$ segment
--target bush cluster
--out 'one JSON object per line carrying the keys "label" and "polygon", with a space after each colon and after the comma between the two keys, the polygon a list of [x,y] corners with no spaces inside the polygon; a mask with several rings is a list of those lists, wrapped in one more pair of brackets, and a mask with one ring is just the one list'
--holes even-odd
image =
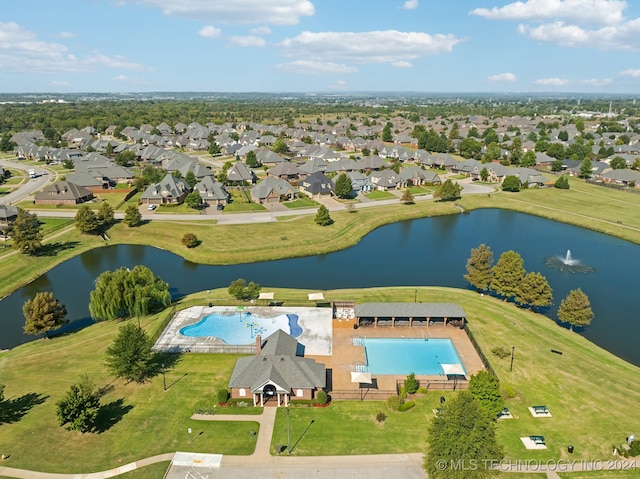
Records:
{"label": "bush cluster", "polygon": [[497,356],[501,359],[505,359],[511,355],[511,352],[506,348],[502,346],[498,346],[500,347],[495,347],[491,350],[493,354]]}
{"label": "bush cluster", "polygon": [[217,400],[219,404],[225,404],[229,401],[230,395],[229,391],[226,389],[221,389],[217,391]]}

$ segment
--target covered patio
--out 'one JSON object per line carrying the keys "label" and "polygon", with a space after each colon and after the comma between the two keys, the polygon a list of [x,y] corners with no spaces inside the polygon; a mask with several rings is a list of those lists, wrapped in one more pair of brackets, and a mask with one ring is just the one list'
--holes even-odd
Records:
{"label": "covered patio", "polygon": [[354,306],[358,327],[379,327],[388,326],[392,327],[401,326],[416,327],[420,326],[428,328],[432,326],[452,324],[463,329],[466,318],[464,310],[458,305],[451,303],[366,303]]}

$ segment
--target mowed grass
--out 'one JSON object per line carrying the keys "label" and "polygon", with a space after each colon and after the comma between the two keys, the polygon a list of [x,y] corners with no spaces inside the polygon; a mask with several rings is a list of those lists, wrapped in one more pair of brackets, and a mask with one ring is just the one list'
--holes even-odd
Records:
{"label": "mowed grass", "polygon": [[387,192],[389,191],[374,190],[372,192],[365,194],[366,197],[372,200],[378,200],[391,199],[397,197],[391,193]]}
{"label": "mowed grass", "polygon": [[[161,360],[171,365],[166,372],[168,390],[164,392],[162,375],[158,374],[145,384],[127,383],[110,379],[104,366],[104,351],[121,325],[113,323],[100,323],[73,334],[47,341],[35,341],[0,355],[0,377],[6,386],[5,396],[12,419],[0,425],[0,450],[10,456],[7,466],[54,472],[87,472],[109,469],[146,457],[167,452],[184,451],[216,451],[223,454],[249,454],[255,449],[255,438],[249,432],[258,430],[258,424],[252,421],[227,423],[189,420],[199,402],[214,395],[217,388],[226,385],[237,356],[225,355],[191,355],[166,357]],[[55,403],[62,398],[72,383],[76,382],[81,373],[87,373],[99,386],[113,389],[102,400],[106,414],[99,423],[105,432],[86,434],[66,430],[58,425],[55,413]]]}
{"label": "mowed grass", "polygon": [[[73,334],[47,341],[39,340],[0,354],[0,374],[7,399],[23,405],[13,421],[0,425],[0,450],[11,455],[7,466],[55,472],[86,472],[107,469],[152,455],[179,450],[243,455],[252,453],[256,441],[250,433],[259,427],[255,422],[220,423],[191,421],[189,417],[196,409],[210,405],[218,388],[226,386],[237,355],[200,355],[166,356],[168,390],[164,393],[161,374],[143,386],[110,379],[103,364],[104,351],[118,330],[119,324],[99,323]],[[640,430],[640,417],[632,413],[640,400],[637,380],[640,370],[594,345],[576,333],[563,329],[547,318],[496,299],[465,290],[431,287],[418,289],[418,297],[432,302],[454,302],[465,308],[471,328],[504,385],[511,387],[517,395],[506,404],[517,418],[498,422],[498,436],[508,458],[539,461],[565,459],[587,460],[611,458],[611,445],[622,442],[630,432]],[[335,401],[327,408],[291,407],[291,442],[294,455],[364,454],[422,452],[425,446],[426,431],[442,394],[449,398],[455,393],[435,391],[416,399],[416,407],[404,413],[389,411],[383,401]],[[56,424],[55,404],[82,372],[89,374],[100,386],[113,386],[102,404],[110,404],[112,419],[103,433],[95,434],[70,433]],[[416,287],[325,291],[326,299],[354,299],[358,301],[413,301]],[[544,434],[549,448],[545,451],[526,451],[518,437]],[[286,444],[286,419],[284,411],[279,409],[271,449]],[[513,370],[509,373],[509,359],[499,360],[489,352],[494,346],[517,347]],[[527,406],[545,404],[554,415],[550,418],[531,418]],[[195,294],[184,299],[186,305],[208,297],[225,298],[225,289]],[[276,298],[306,298],[307,291],[275,289]],[[152,331],[166,312],[143,319],[143,326]],[[376,422],[377,411],[383,411],[388,417],[383,423]],[[576,446],[573,456],[565,452],[568,443]],[[561,356],[550,352],[550,348],[563,351]]]}

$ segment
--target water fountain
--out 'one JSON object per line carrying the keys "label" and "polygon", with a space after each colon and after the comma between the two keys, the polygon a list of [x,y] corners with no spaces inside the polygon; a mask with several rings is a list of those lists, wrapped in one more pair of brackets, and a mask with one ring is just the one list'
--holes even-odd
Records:
{"label": "water fountain", "polygon": [[594,268],[588,265],[583,263],[579,260],[573,258],[569,249],[568,249],[564,257],[562,256],[553,256],[545,258],[544,263],[547,266],[562,271],[566,271],[572,273],[587,273],[594,272]]}

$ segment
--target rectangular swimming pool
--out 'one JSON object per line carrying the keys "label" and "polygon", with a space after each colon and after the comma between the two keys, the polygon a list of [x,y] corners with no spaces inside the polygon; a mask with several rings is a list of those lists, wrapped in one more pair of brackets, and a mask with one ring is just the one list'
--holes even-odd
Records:
{"label": "rectangular swimming pool", "polygon": [[459,364],[465,369],[451,340],[446,339],[365,338],[364,343],[369,373],[384,375],[406,375],[412,372],[418,375],[444,375],[441,364]]}

